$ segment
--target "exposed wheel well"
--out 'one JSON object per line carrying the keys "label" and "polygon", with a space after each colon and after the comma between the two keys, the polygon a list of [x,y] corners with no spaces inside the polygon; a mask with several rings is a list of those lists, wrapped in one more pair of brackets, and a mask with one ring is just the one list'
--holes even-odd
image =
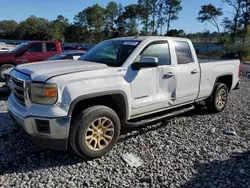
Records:
{"label": "exposed wheel well", "polygon": [[220,76],[217,80],[215,84],[221,82],[219,83],[223,83],[228,87],[228,91],[230,91],[232,86],[233,76],[231,75],[226,75],[224,76]]}
{"label": "exposed wheel well", "polygon": [[1,63],[0,67],[2,67],[4,65],[11,65],[16,66],[16,64],[12,62],[4,62],[6,63]]}
{"label": "exposed wheel well", "polygon": [[74,116],[81,111],[89,107],[96,105],[103,105],[108,107],[112,109],[116,112],[119,117],[121,121],[125,121],[127,117],[127,102],[123,95],[121,94],[111,94],[113,95],[108,95],[90,98],[84,99],[79,101],[74,105],[72,110],[70,110],[72,117]]}

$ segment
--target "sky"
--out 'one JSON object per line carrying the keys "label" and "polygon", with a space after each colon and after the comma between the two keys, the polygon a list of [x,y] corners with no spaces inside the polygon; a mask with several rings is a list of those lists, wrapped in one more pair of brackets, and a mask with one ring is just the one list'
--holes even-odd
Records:
{"label": "sky", "polygon": [[[67,18],[72,22],[75,15],[87,7],[97,3],[104,7],[112,0],[0,0],[0,20],[10,20],[23,21],[31,15],[35,15],[37,17],[42,17],[47,19],[52,20],[56,19],[57,15],[62,15]],[[182,0],[182,5],[183,9],[179,15],[179,19],[171,23],[171,29],[183,29],[186,33],[197,32],[201,32],[205,30],[215,31],[215,28],[210,24],[201,23],[197,22],[195,18],[198,16],[198,13],[202,5],[211,3],[216,6],[223,8],[224,16],[230,16],[231,8],[228,6],[222,4],[220,0]],[[120,3],[124,6],[131,4],[136,4],[138,0],[114,0],[115,2]]]}

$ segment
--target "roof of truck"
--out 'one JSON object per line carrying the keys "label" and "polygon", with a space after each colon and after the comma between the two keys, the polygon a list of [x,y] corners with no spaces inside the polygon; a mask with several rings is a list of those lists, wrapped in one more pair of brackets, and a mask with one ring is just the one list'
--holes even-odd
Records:
{"label": "roof of truck", "polygon": [[131,37],[121,37],[110,39],[113,40],[129,40],[142,41],[148,39],[152,39],[150,40],[156,39],[154,40],[161,39],[177,39],[181,40],[179,39],[186,40],[190,40],[186,38],[175,37],[161,36],[133,36]]}

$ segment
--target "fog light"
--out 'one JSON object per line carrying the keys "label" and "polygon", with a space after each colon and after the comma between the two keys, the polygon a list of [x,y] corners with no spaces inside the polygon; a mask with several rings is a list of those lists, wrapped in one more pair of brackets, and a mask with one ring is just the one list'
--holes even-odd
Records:
{"label": "fog light", "polygon": [[48,120],[43,120],[35,119],[35,122],[38,133],[50,134],[50,124]]}

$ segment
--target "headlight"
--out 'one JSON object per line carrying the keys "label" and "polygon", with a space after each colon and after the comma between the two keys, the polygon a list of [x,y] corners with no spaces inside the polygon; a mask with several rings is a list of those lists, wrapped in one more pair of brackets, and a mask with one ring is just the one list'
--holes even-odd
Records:
{"label": "headlight", "polygon": [[31,99],[33,103],[40,104],[51,105],[55,103],[56,103],[57,99],[57,85],[55,84],[48,84],[36,83],[32,83],[31,86]]}

